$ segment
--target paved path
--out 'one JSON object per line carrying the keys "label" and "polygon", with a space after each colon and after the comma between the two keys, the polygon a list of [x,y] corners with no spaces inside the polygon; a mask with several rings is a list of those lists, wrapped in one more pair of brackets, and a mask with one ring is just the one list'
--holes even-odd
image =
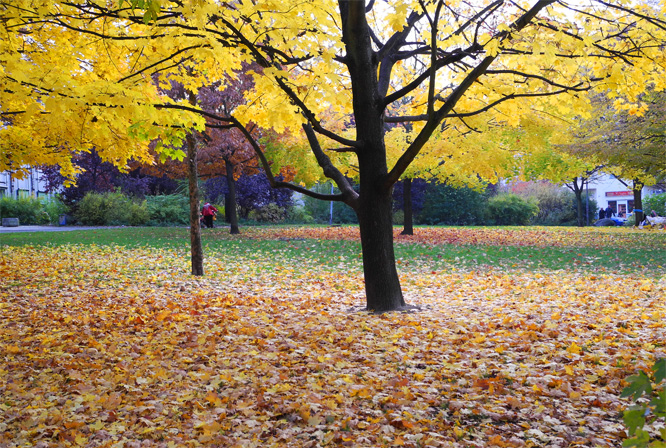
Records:
{"label": "paved path", "polygon": [[23,225],[16,227],[8,227],[0,226],[0,234],[4,233],[27,232],[48,232],[65,231],[86,230],[90,230],[112,228],[112,227],[79,226],[49,226],[27,225]]}

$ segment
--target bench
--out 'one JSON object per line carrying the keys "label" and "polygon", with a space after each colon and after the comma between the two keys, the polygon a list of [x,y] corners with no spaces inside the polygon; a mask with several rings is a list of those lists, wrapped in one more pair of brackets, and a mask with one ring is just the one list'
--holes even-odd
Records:
{"label": "bench", "polygon": [[19,218],[2,218],[2,226],[5,227],[18,227],[19,225]]}

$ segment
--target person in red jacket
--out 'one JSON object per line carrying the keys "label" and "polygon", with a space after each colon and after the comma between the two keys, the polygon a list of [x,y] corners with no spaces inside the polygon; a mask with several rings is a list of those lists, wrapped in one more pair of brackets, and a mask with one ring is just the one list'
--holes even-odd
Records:
{"label": "person in red jacket", "polygon": [[214,206],[207,202],[203,205],[202,213],[204,225],[209,228],[213,228],[213,222],[214,218],[218,211]]}

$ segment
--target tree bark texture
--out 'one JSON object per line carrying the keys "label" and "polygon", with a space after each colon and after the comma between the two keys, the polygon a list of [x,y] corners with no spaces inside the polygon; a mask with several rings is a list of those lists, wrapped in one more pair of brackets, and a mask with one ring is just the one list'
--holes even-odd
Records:
{"label": "tree bark texture", "polygon": [[578,182],[579,178],[574,178],[572,182],[572,189],[575,195],[576,200],[577,212],[577,227],[584,227],[586,222],[583,210],[582,195],[585,182],[586,178],[580,178],[581,183],[579,187]]}
{"label": "tree bark texture", "polygon": [[401,309],[406,306],[402,293],[395,262],[393,239],[392,212],[392,198],[390,193],[378,194],[367,194],[361,194],[361,205],[357,212],[360,230],[367,305],[368,310],[379,312]]}
{"label": "tree bark texture", "polygon": [[187,148],[188,178],[189,184],[190,220],[191,262],[192,274],[198,276],[204,275],[203,264],[203,252],[201,240],[199,201],[197,162],[197,150],[194,136],[191,133],[186,136]]}
{"label": "tree bark texture", "polygon": [[[634,203],[634,209],[635,225],[639,225],[645,218],[646,213],[643,209],[642,198],[642,191],[644,184],[638,180],[634,180],[632,189],[633,193]],[[641,211],[635,211],[639,209]]]}
{"label": "tree bark texture", "polygon": [[229,160],[225,159],[226,177],[227,180],[228,194],[224,196],[229,199],[225,203],[225,214],[228,214],[230,226],[230,234],[240,234],[238,225],[237,206],[236,193],[234,175],[234,166]]}
{"label": "tree bark texture", "polygon": [[378,64],[372,49],[371,37],[365,14],[365,2],[340,0],[340,7],[342,20],[343,38],[347,53],[345,61],[350,73],[352,87],[354,116],[356,127],[357,152],[359,163],[360,191],[356,212],[359,219],[367,306],[368,310],[379,312],[401,309],[405,304],[395,264],[393,241],[392,210],[392,185],[386,186],[385,180],[388,173],[384,135],[384,98],[380,93],[377,75],[378,71]]}
{"label": "tree bark texture", "polygon": [[404,224],[402,234],[405,235],[414,235],[413,224],[412,194],[411,196],[412,178],[408,178],[403,181],[403,202],[404,220]]}

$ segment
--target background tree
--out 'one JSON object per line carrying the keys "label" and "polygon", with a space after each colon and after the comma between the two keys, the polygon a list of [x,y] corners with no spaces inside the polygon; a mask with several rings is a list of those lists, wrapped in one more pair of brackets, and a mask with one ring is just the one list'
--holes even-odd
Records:
{"label": "background tree", "polygon": [[[651,90],[638,97],[640,101],[636,104],[627,103],[623,98],[617,98],[611,91],[593,96],[594,109],[590,118],[580,123],[576,133],[577,140],[567,148],[568,152],[580,158],[592,159],[603,165],[605,171],[613,174],[624,184],[633,191],[636,223],[643,221],[642,191],[643,187],[663,180],[666,176],[666,93]],[[624,179],[630,179],[631,183],[627,183]]]}
{"label": "background tree", "polygon": [[[217,124],[214,119],[207,119],[206,145],[200,154],[201,177],[209,178],[223,174],[227,182],[227,193],[225,197],[225,216],[230,224],[230,233],[239,235],[235,179],[243,173],[252,174],[257,172],[257,163],[255,151],[242,132],[225,124]],[[243,69],[236,72],[234,77],[227,76],[224,83],[216,82],[211,85],[199,89],[199,95],[202,109],[223,116],[231,116],[238,106],[245,103],[244,93],[254,87],[254,80],[248,73],[251,66],[245,65]],[[256,131],[256,126],[249,124],[248,132]]]}
{"label": "background tree", "polygon": [[41,166],[42,178],[46,184],[46,192],[59,193],[64,203],[69,207],[74,207],[89,192],[109,192],[119,189],[126,195],[141,198],[147,195],[164,194],[174,193],[178,186],[176,182],[164,176],[153,176],[142,173],[139,168],[134,168],[125,173],[121,172],[116,166],[108,162],[104,162],[94,149],[89,152],[80,153],[74,156],[72,161],[76,171],[75,184],[66,185],[67,178],[62,175],[58,166]]}

